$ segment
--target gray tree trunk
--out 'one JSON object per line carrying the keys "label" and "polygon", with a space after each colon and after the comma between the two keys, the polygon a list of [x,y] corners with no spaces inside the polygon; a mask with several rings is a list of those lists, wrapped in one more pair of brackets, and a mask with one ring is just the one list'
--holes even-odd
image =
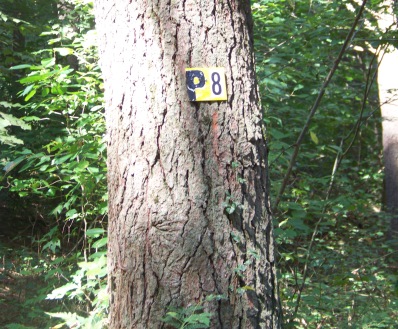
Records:
{"label": "gray tree trunk", "polygon": [[[213,313],[210,328],[280,328],[280,312],[277,290],[272,227],[268,198],[267,150],[263,136],[262,116],[255,77],[251,30],[251,16],[249,0],[155,1],[113,1],[97,0],[95,4],[101,63],[105,82],[106,116],[108,133],[109,239],[110,328],[167,328],[161,321],[169,306],[184,307],[202,302],[206,310]],[[185,68],[214,66],[226,68],[228,102],[190,102],[187,94]],[[208,302],[203,299],[210,294],[227,296],[225,300]]]}
{"label": "gray tree trunk", "polygon": [[[390,92],[396,89],[396,77],[398,73],[397,69],[398,51],[385,54],[383,61],[379,70],[379,80],[380,96],[382,105],[383,149],[383,153],[385,168],[385,203],[386,209],[390,215],[390,230],[389,234],[390,238],[398,238],[398,106],[397,95]],[[391,74],[393,70],[397,71],[395,74]]]}
{"label": "gray tree trunk", "polygon": [[[398,73],[398,51],[394,46],[389,46],[379,55],[378,83],[382,117],[383,139],[383,153],[385,168],[385,207],[390,216],[390,222],[389,239],[398,239],[398,88],[396,80]],[[379,27],[385,30],[396,27],[394,15],[391,8],[387,6],[390,4],[386,1],[386,7],[390,10],[380,15],[379,22]]]}

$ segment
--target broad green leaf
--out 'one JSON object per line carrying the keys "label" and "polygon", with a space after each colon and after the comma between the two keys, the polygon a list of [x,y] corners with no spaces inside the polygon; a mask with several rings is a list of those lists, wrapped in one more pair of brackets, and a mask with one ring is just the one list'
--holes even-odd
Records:
{"label": "broad green leaf", "polygon": [[97,249],[102,247],[107,244],[108,239],[109,238],[106,237],[102,238],[93,243],[92,248],[93,248]]}
{"label": "broad green leaf", "polygon": [[45,67],[49,67],[55,65],[55,58],[53,57],[51,58],[49,58],[41,60],[41,64]]}
{"label": "broad green leaf", "polygon": [[24,99],[25,101],[29,101],[36,93],[36,89],[33,89],[33,91],[32,89]]}
{"label": "broad green leaf", "polygon": [[100,235],[105,233],[106,231],[104,229],[100,228],[91,228],[93,229],[88,229],[86,232],[86,236],[91,237],[96,237]]}
{"label": "broad green leaf", "polygon": [[80,161],[74,169],[75,172],[81,172],[85,170],[89,165],[90,163],[87,161]]}
{"label": "broad green leaf", "polygon": [[54,74],[53,72],[47,72],[49,73],[39,74],[37,76],[37,74],[29,76],[25,78],[20,79],[19,82],[23,84],[25,84],[40,81],[45,80]]}
{"label": "broad green leaf", "polygon": [[17,70],[22,69],[29,68],[32,66],[28,64],[20,64],[22,65],[18,65],[10,67],[10,70]]}
{"label": "broad green leaf", "polygon": [[75,209],[70,209],[70,211],[69,209],[65,215],[68,219],[69,219],[73,218],[71,217],[77,214],[77,210]]}
{"label": "broad green leaf", "polygon": [[55,158],[53,162],[55,163],[53,164],[59,165],[65,162],[75,156],[73,155],[75,154],[67,154],[59,158]]}
{"label": "broad green leaf", "polygon": [[25,96],[26,95],[34,88],[34,84],[31,84],[29,85],[25,88],[21,94],[21,96]]}

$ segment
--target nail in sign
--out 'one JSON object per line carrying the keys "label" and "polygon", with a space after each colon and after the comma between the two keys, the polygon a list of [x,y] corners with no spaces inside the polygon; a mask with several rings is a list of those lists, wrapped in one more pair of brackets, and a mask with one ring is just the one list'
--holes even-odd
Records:
{"label": "nail in sign", "polygon": [[190,101],[220,101],[227,100],[226,84],[225,77],[225,69],[220,67],[211,67],[209,68],[186,68],[186,79],[188,94]]}

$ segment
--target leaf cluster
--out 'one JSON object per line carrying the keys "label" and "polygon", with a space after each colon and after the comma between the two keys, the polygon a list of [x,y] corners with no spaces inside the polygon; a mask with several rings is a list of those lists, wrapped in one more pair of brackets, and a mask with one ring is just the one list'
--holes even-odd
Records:
{"label": "leaf cluster", "polygon": [[175,308],[171,307],[164,318],[161,320],[175,328],[182,329],[192,329],[209,328],[210,324],[210,320],[213,314],[204,311],[204,306],[196,304],[185,308]]}

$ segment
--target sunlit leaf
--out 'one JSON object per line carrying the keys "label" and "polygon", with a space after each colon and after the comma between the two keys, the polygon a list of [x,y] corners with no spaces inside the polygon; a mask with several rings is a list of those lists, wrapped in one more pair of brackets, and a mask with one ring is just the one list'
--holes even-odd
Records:
{"label": "sunlit leaf", "polygon": [[312,131],[310,131],[310,135],[311,139],[315,144],[319,144],[319,141],[317,135]]}

